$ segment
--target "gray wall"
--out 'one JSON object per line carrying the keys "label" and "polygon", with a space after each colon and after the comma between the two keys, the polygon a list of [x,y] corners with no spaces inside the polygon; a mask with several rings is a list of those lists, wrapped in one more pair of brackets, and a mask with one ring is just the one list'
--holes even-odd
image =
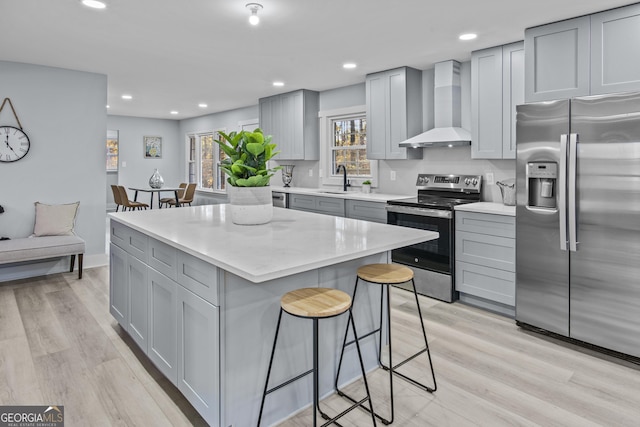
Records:
{"label": "gray wall", "polygon": [[[79,201],[80,205],[76,222],[76,233],[86,241],[85,266],[97,265],[105,262],[105,233],[106,185],[105,156],[107,77],[103,75],[28,64],[0,61],[0,95],[11,99],[21,123],[31,142],[30,152],[21,161],[0,164],[0,181],[2,185],[0,204],[4,206],[6,212],[0,215],[0,235],[13,238],[26,237],[32,233],[35,220],[34,202],[57,204]],[[0,268],[0,280],[64,271],[68,267],[67,258],[64,260]],[[7,105],[0,115],[0,124],[17,126],[11,110]]]}

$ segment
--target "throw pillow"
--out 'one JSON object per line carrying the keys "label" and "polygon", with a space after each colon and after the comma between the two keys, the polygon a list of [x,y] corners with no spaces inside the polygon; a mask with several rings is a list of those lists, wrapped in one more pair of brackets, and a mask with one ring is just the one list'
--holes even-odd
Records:
{"label": "throw pillow", "polygon": [[36,214],[34,230],[34,237],[45,236],[68,235],[74,235],[75,220],[78,208],[80,202],[58,205],[49,205],[38,202],[35,202]]}

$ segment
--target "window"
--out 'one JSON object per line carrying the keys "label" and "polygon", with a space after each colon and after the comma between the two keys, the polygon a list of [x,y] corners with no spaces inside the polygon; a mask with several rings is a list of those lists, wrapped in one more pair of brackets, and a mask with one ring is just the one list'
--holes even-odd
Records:
{"label": "window", "polygon": [[219,162],[226,156],[215,141],[220,137],[217,130],[213,132],[192,135],[188,135],[187,148],[187,167],[188,181],[192,183],[196,182],[199,189],[208,189],[225,191],[226,179],[223,171],[220,167]]}
{"label": "window", "polygon": [[354,116],[352,117],[340,118],[331,120],[332,136],[331,145],[332,157],[332,171],[337,171],[338,165],[345,165],[349,177],[371,177],[371,168],[369,160],[366,157],[366,116]]}
{"label": "window", "polygon": [[118,171],[118,131],[109,130],[107,131],[106,148],[106,171]]}
{"label": "window", "polygon": [[347,177],[352,185],[359,186],[364,180],[372,180],[375,187],[377,179],[377,170],[378,162],[374,160],[368,160],[366,155],[367,129],[365,106],[357,106],[335,110],[320,112],[321,166],[326,172],[321,171],[322,184],[329,185],[342,185],[342,170],[338,173],[338,166],[344,165],[347,172]]}

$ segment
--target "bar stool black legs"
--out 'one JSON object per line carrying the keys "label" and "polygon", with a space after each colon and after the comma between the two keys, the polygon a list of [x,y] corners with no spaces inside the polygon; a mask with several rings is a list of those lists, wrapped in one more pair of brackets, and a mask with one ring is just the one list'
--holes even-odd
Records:
{"label": "bar stool black legs", "polygon": [[[291,311],[285,308],[284,297],[279,315],[265,385],[261,403],[259,416],[257,426],[260,427],[264,408],[267,395],[288,385],[310,374],[313,374],[313,427],[317,426],[317,418],[318,412],[323,419],[327,420],[322,427],[332,424],[341,425],[336,421],[359,406],[365,409],[371,414],[372,424],[376,426],[375,414],[371,397],[359,344],[356,339],[357,352],[366,392],[366,396],[358,401],[350,399],[354,404],[334,417],[330,417],[320,408],[319,401],[319,368],[318,352],[319,346],[318,339],[319,335],[318,320],[322,318],[334,317],[347,311],[346,309],[329,315],[317,315],[312,313],[302,314]],[[312,320],[313,326],[313,368],[294,377],[276,386],[269,388],[269,381],[273,365],[275,352],[279,331],[281,324],[283,312],[287,312],[293,316]],[[350,324],[355,337],[357,337],[355,326],[351,310],[351,301],[348,295],[340,291],[334,290],[332,291],[343,293],[349,301],[349,305],[348,309],[349,315],[346,331],[348,334]],[[368,408],[363,405],[368,401],[369,403]],[[320,288],[307,288],[310,289],[322,289]]]}
{"label": "bar stool black legs", "polygon": [[[394,420],[394,409],[393,376],[395,375],[430,393],[437,391],[437,385],[423,319],[413,277],[413,273],[409,268],[392,265],[388,265],[392,269],[396,268],[401,271],[393,271],[393,275],[388,275],[390,282],[384,282],[383,275],[380,275],[381,281],[377,281],[372,273],[366,269],[370,266],[364,266],[359,269],[351,301],[355,301],[358,285],[361,279],[371,283],[383,285],[380,300],[380,320],[379,327],[348,342],[346,333],[342,348],[336,376],[335,387],[339,395],[344,397],[353,402],[353,398],[349,396],[338,387],[343,355],[346,347],[374,334],[379,334],[378,361],[380,367],[389,372],[390,415],[388,420],[378,414],[374,414],[384,425],[392,424]],[[390,298],[389,285],[408,282],[409,280],[411,283],[418,311],[425,346],[426,347],[396,364],[393,363],[393,352],[391,331]],[[424,384],[408,376],[397,371],[397,369],[425,352],[427,353],[430,371],[433,383],[433,387]],[[386,295],[387,314],[386,318],[389,347],[389,366],[385,365],[381,360],[382,350],[383,306]],[[372,267],[384,270],[386,264],[374,264]],[[365,406],[361,407],[366,410]]]}

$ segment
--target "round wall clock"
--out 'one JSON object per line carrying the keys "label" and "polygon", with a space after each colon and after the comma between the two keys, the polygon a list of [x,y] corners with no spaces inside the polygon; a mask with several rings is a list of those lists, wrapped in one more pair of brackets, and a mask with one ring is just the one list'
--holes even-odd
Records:
{"label": "round wall clock", "polygon": [[28,153],[30,146],[30,142],[28,136],[19,128],[11,126],[0,126],[0,162],[13,162],[22,159]]}

